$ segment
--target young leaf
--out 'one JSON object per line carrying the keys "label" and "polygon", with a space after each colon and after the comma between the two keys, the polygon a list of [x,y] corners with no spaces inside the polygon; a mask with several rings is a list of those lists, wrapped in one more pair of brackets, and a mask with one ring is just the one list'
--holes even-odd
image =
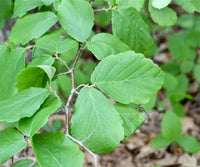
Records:
{"label": "young leaf", "polygon": [[180,69],[179,63],[178,65],[175,61],[172,61],[164,63],[161,67],[162,70],[174,75],[175,75],[179,74],[181,70]]}
{"label": "young leaf", "polygon": [[140,110],[136,110],[134,105],[123,105],[125,104],[116,103],[114,106],[121,116],[123,121],[124,132],[126,137],[125,138],[127,139],[141,126],[146,119],[139,111]]}
{"label": "young leaf", "polygon": [[[11,33],[9,37],[9,41],[15,44],[15,45],[22,44],[24,45],[34,38],[38,38],[42,35],[49,29],[57,22],[57,17],[54,13],[50,12],[42,12],[40,13],[30,14],[18,19],[14,26],[13,27]],[[24,33],[25,32],[27,33]]]}
{"label": "young leaf", "polygon": [[180,136],[181,134],[182,126],[180,121],[176,115],[172,112],[170,111],[168,111],[164,114],[161,125],[162,132],[162,136],[167,140],[171,142],[173,142],[177,140]]}
{"label": "young leaf", "polygon": [[194,64],[194,62],[192,61],[185,61],[181,63],[180,66],[182,72],[185,73],[191,72],[193,68]]}
{"label": "young leaf", "polygon": [[24,139],[23,135],[20,134],[16,129],[12,128],[8,128],[0,132],[0,164],[2,164],[8,160],[11,157],[25,148],[26,144],[25,140]]}
{"label": "young leaf", "polygon": [[200,83],[200,64],[198,64],[194,66],[194,70],[193,73],[195,74],[193,74],[195,79],[199,82],[197,83]]}
{"label": "young leaf", "polygon": [[12,17],[12,18],[21,17],[26,14],[26,12],[39,6],[43,4],[41,0],[32,0],[34,1],[26,0],[15,0],[14,7],[14,13]]}
{"label": "young leaf", "polygon": [[158,148],[166,147],[166,146],[170,145],[171,142],[165,139],[162,135],[163,134],[160,134],[158,135],[154,138],[152,140],[150,144],[152,146]]}
{"label": "young leaf", "polygon": [[182,6],[182,8],[183,8],[189,13],[193,13],[195,11],[200,12],[200,1],[198,0],[175,0],[176,3]]}
{"label": "young leaf", "polygon": [[177,141],[178,143],[183,149],[185,151],[188,153],[195,153],[199,151],[200,151],[200,146],[196,137],[192,136],[180,136],[180,137]]}
{"label": "young leaf", "polygon": [[79,149],[78,145],[76,144],[68,138],[61,132],[57,132],[55,133],[37,134],[33,136],[31,141],[33,149],[33,153],[34,152],[39,163],[41,167],[79,167],[83,165],[84,156],[82,152]]}
{"label": "young leaf", "polygon": [[27,67],[30,67],[40,65],[46,65],[51,66],[54,62],[55,60],[51,55],[45,54],[41,55],[40,57],[32,59],[33,60],[29,63],[28,63]]}
{"label": "young leaf", "polygon": [[131,49],[128,46],[115,36],[111,34],[105,33],[101,33],[96,35],[91,39],[91,41],[87,43],[88,49],[94,54],[97,59],[101,60],[113,54],[121,53],[122,52],[128,51]]}
{"label": "young leaf", "polygon": [[19,92],[30,87],[45,87],[47,82],[47,81],[52,79],[54,75],[56,70],[53,66],[43,65],[39,65],[37,66],[29,67],[25,69],[18,75],[16,79],[17,79],[16,86]]}
{"label": "young leaf", "polygon": [[121,0],[116,0],[117,5],[118,3],[118,8],[121,9],[132,7],[134,7],[138,11],[142,10],[140,9],[143,8],[145,3],[145,0],[125,0],[127,1]]}
{"label": "young leaf", "polygon": [[0,18],[4,18],[8,16],[12,13],[12,7],[13,3],[12,5],[12,0],[0,0],[0,5],[1,3],[0,8],[0,12],[1,10],[0,14]]}
{"label": "young leaf", "polygon": [[99,23],[102,27],[108,26],[110,24],[112,16],[112,11],[107,11],[109,12],[105,11],[99,11],[96,16],[95,19],[95,21]]}
{"label": "young leaf", "polygon": [[170,52],[174,58],[175,59],[179,61],[186,61],[190,58],[191,52],[189,47],[188,47],[183,39],[184,38],[181,38],[179,34],[175,34],[177,35],[170,35],[169,38],[169,42],[168,40],[169,46],[169,48]]}
{"label": "young leaf", "polygon": [[23,159],[16,161],[13,165],[12,167],[27,167],[34,163],[34,161],[30,159]]}
{"label": "young leaf", "polygon": [[94,24],[94,13],[92,8],[88,1],[80,0],[63,0],[59,6],[58,7],[58,17],[61,24],[66,33],[75,39],[80,42],[85,42],[86,40],[89,36],[91,32],[92,28]]}
{"label": "young leaf", "polygon": [[152,6],[156,8],[161,9],[168,6],[169,4],[172,0],[152,0]]}
{"label": "young leaf", "polygon": [[170,8],[166,7],[161,9],[154,8],[152,5],[152,0],[150,0],[149,3],[149,10],[152,18],[154,22],[158,23],[161,26],[170,26],[175,24],[177,20],[177,16],[175,11]]}
{"label": "young leaf", "polygon": [[34,135],[40,128],[46,124],[48,120],[48,116],[57,110],[60,106],[61,105],[59,101],[54,95],[50,95],[44,102],[40,107],[40,108],[32,117],[28,118],[23,118],[19,121],[18,126],[20,131],[25,135],[30,137]]}
{"label": "young leaf", "polygon": [[162,72],[158,66],[154,64],[151,60],[146,58],[141,54],[136,53],[132,51],[127,51],[129,52],[124,52],[116,55],[112,55],[106,58],[100,62],[93,73],[91,77],[91,82],[95,84],[100,89],[110,97],[119,102],[125,104],[133,103],[138,104],[144,104],[148,102],[151,97],[155,95],[160,88],[163,83],[164,77]]}
{"label": "young leaf", "polygon": [[13,122],[17,121],[21,118],[26,117],[30,117],[38,110],[40,106],[48,96],[49,95],[49,91],[47,89],[41,88],[29,88],[15,95],[15,96],[8,99],[0,102],[0,112],[1,118],[0,116],[0,121]]}
{"label": "young leaf", "polygon": [[173,75],[169,73],[165,72],[165,78],[163,86],[166,90],[171,91],[177,90],[176,89],[178,85],[178,81],[177,78]]}
{"label": "young leaf", "polygon": [[26,54],[24,49],[22,48],[17,48],[13,50],[9,53],[7,47],[3,45],[1,45],[0,48],[0,93],[0,101],[3,100],[5,100],[11,97],[16,93],[17,93],[17,89],[15,88],[16,78],[19,72],[25,68],[25,56]]}
{"label": "young leaf", "polygon": [[180,102],[176,102],[172,100],[171,99],[170,103],[173,109],[173,111],[178,117],[182,117],[182,119],[185,115],[184,111],[183,106]]}
{"label": "young leaf", "polygon": [[[37,40],[35,46],[39,48],[43,49],[56,53],[63,53],[74,48],[78,48],[78,43],[70,38],[62,39],[63,34],[63,30],[62,29],[58,29],[53,31],[52,31],[46,34]],[[49,42],[50,41],[52,42]]]}
{"label": "young leaf", "polygon": [[130,48],[136,52],[144,53],[148,51],[153,45],[153,40],[149,32],[149,28],[147,24],[144,21],[141,16],[136,10],[135,8],[131,7],[132,8],[115,10],[113,11],[112,22],[113,34],[117,36],[120,40],[127,44]]}
{"label": "young leaf", "polygon": [[75,104],[75,110],[72,116],[72,126],[71,131],[73,136],[77,139],[81,141],[85,139],[90,136],[83,144],[92,151],[96,153],[106,153],[111,151],[115,149],[119,144],[120,140],[123,140],[124,136],[124,132],[121,119],[119,114],[114,107],[103,94],[98,91],[94,88],[85,87],[81,89],[78,98]]}

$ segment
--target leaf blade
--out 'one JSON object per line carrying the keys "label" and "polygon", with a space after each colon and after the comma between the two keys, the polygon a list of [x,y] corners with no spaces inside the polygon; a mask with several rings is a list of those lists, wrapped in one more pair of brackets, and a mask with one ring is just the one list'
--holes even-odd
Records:
{"label": "leaf blade", "polygon": [[23,135],[20,134],[16,129],[12,128],[8,128],[0,132],[0,164],[2,164],[8,160],[11,157],[15,154],[20,151],[24,148],[25,148],[26,144],[25,140],[24,139]]}
{"label": "leaf blade", "polygon": [[[13,27],[11,33],[9,37],[9,40],[10,42],[15,44],[15,45],[19,44],[23,44],[23,45],[27,43],[34,38],[38,38],[42,35],[49,29],[57,22],[57,17],[54,13],[50,12],[38,12],[40,13],[30,14],[25,16],[21,18],[19,18]],[[24,33],[25,32],[27,33]]]}
{"label": "leaf blade", "polygon": [[112,20],[112,24],[113,34],[117,36],[120,40],[127,44],[130,48],[136,52],[145,53],[152,47],[154,42],[149,32],[149,28],[147,24],[146,24],[141,16],[136,10],[135,8],[131,7],[131,8],[115,10],[113,11]]}
{"label": "leaf blade", "polygon": [[99,153],[104,153],[109,152],[115,149],[115,148],[124,137],[124,134],[122,125],[122,121],[119,115],[112,104],[98,91],[94,88],[85,87],[81,89],[75,105],[75,110],[72,117],[72,135],[80,141],[86,138],[91,135],[84,143],[84,145],[94,152]]}
{"label": "leaf blade", "polygon": [[101,61],[95,69],[91,77],[91,82],[95,85],[110,97],[119,102],[125,104],[133,103],[138,104],[144,104],[148,102],[151,97],[155,95],[160,88],[163,83],[164,77],[162,71],[150,60],[146,58],[141,54],[137,54],[131,51],[126,52],[115,55],[112,55],[108,57]]}
{"label": "leaf blade", "polygon": [[88,49],[94,54],[97,59],[101,60],[110,55],[120,53],[125,51],[129,51],[130,49],[126,44],[119,40],[116,36],[106,33],[102,33],[95,35],[91,40],[91,41],[87,43]]}
{"label": "leaf blade", "polygon": [[85,42],[86,40],[89,36],[94,23],[94,14],[90,4],[89,3],[89,2],[81,0],[65,0],[61,2],[61,3],[58,7],[58,17],[61,24],[63,28],[66,32],[68,34],[75,39],[80,42]]}
{"label": "leaf blade", "polygon": [[[79,150],[78,145],[73,142],[62,133],[61,132],[57,132],[55,133],[37,134],[33,136],[31,141],[33,149],[34,152],[39,163],[41,167],[46,167],[44,166],[53,167],[78,167],[82,166],[83,162],[83,153]],[[46,158],[47,156],[52,158]]]}
{"label": "leaf blade", "polygon": [[1,101],[0,104],[0,112],[1,118],[0,116],[0,121],[13,122],[18,121],[20,118],[25,117],[29,117],[33,115],[39,108],[40,106],[47,97],[49,95],[49,91],[47,89],[41,88],[29,88],[19,93],[7,100]]}
{"label": "leaf blade", "polygon": [[2,45],[1,47],[0,45],[0,93],[0,101],[3,100],[7,99],[13,96],[17,91],[15,87],[16,79],[16,77],[20,71],[21,72],[25,67],[25,50],[22,48],[17,48],[11,51],[11,53],[8,53],[8,51],[7,47]]}

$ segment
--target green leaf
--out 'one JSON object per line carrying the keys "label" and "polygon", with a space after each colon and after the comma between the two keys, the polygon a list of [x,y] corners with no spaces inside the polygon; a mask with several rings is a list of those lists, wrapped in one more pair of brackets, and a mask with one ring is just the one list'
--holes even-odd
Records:
{"label": "green leaf", "polygon": [[127,1],[121,0],[116,0],[117,4],[118,4],[118,8],[121,9],[132,7],[134,7],[138,11],[142,10],[140,9],[143,8],[146,0],[125,0]]}
{"label": "green leaf", "polygon": [[192,71],[194,64],[194,62],[192,61],[184,61],[186,62],[182,62],[180,65],[181,70],[183,73],[187,73]]}
{"label": "green leaf", "polygon": [[177,141],[178,143],[183,149],[185,151],[188,153],[198,153],[196,152],[200,151],[200,146],[198,141],[196,137],[192,136],[180,136],[180,137]]}
{"label": "green leaf", "polygon": [[17,89],[15,88],[16,78],[19,72],[25,68],[25,56],[26,54],[24,49],[22,48],[17,48],[13,50],[9,53],[7,47],[3,45],[1,45],[0,48],[0,93],[0,101],[3,100],[5,100],[11,97],[16,93],[17,93]]}
{"label": "green leaf", "polygon": [[171,55],[172,53],[173,58],[179,61],[187,61],[190,57],[191,53],[190,49],[187,45],[183,39],[184,38],[179,37],[181,36],[177,34],[175,35],[170,35],[168,43],[169,47],[168,45]]}
{"label": "green leaf", "polygon": [[182,93],[186,93],[188,88],[189,83],[188,78],[184,75],[183,74],[176,76],[176,77],[178,81],[178,86],[176,90],[176,92]]}
{"label": "green leaf", "polygon": [[131,7],[132,8],[115,10],[113,12],[112,20],[112,24],[113,34],[117,36],[120,40],[127,44],[130,48],[136,52],[143,53],[147,52],[153,45],[153,40],[149,32],[149,28],[147,24],[144,21],[141,16],[136,10],[135,8]]}
{"label": "green leaf", "polygon": [[172,0],[152,0],[152,6],[156,8],[161,9],[168,6]]}
{"label": "green leaf", "polygon": [[165,147],[169,145],[170,145],[171,142],[166,140],[162,135],[163,134],[160,134],[158,135],[154,138],[151,140],[150,145],[154,147],[159,148]]}
{"label": "green leaf", "polygon": [[92,28],[94,24],[94,13],[90,3],[83,0],[65,0],[61,2],[61,3],[58,7],[58,17],[61,24],[66,33],[75,39],[80,42],[85,42],[86,40],[89,36],[91,32]]}
{"label": "green leaf", "polygon": [[112,55],[106,58],[99,63],[92,75],[91,80],[93,84],[94,84],[105,93],[110,97],[119,102],[125,104],[133,103],[138,104],[144,104],[148,102],[151,97],[155,95],[160,88],[163,83],[164,77],[162,72],[158,66],[153,63],[150,59],[145,58],[142,54],[136,53],[132,51],[121,53],[116,55]]}
{"label": "green leaf", "polygon": [[[23,45],[27,43],[31,40],[35,38],[39,38],[42,35],[49,29],[57,22],[57,17],[54,13],[50,12],[41,12],[43,13],[39,13],[31,14],[27,15],[21,18],[17,19],[17,21],[13,27],[11,33],[8,40],[16,45],[21,44],[24,44]],[[27,33],[24,33],[25,32]]]}
{"label": "green leaf", "polygon": [[57,110],[60,106],[61,105],[59,101],[54,95],[50,95],[44,102],[40,107],[40,108],[32,117],[28,118],[22,118],[19,122],[18,126],[20,131],[25,135],[30,137],[34,135],[40,128],[46,124],[48,120],[48,116]]}
{"label": "green leaf", "polygon": [[23,135],[20,134],[16,129],[12,128],[8,128],[0,132],[0,164],[1,164],[5,163],[8,159],[25,148],[26,144],[25,140],[24,139]]}
{"label": "green leaf", "polygon": [[177,20],[177,16],[175,11],[170,8],[167,7],[160,9],[155,8],[151,5],[152,1],[153,0],[150,0],[149,3],[149,11],[154,22],[158,23],[161,26],[171,26],[175,24]]}
{"label": "green leaf", "polygon": [[30,67],[40,65],[46,65],[51,66],[54,62],[55,60],[51,55],[45,54],[44,54],[39,57],[31,59],[33,60],[29,63],[28,63],[27,67]]}
{"label": "green leaf", "polygon": [[21,118],[26,117],[30,117],[38,110],[40,106],[48,96],[49,95],[49,91],[47,89],[41,88],[29,88],[15,95],[15,96],[8,99],[0,102],[0,112],[1,118],[0,116],[0,121],[12,122],[17,121]]}
{"label": "green leaf", "polygon": [[37,65],[39,66],[28,67],[25,69],[20,73],[19,74],[16,79],[17,79],[16,86],[19,92],[30,87],[45,87],[47,82],[47,81],[52,79],[55,73],[56,69],[54,67],[46,65]]}
{"label": "green leaf", "polygon": [[37,134],[33,136],[31,141],[33,149],[33,153],[34,152],[39,163],[41,167],[79,167],[83,165],[84,156],[82,152],[79,149],[78,145],[73,142],[68,138],[61,132],[55,132],[57,133]]}
{"label": "green leaf", "polygon": [[156,95],[152,97],[148,103],[142,105],[144,108],[146,112],[147,110],[147,112],[152,110],[154,107],[156,103],[157,97],[157,95]]}
{"label": "green leaf", "polygon": [[95,20],[103,27],[108,26],[110,24],[112,16],[112,11],[107,11],[109,12],[103,11],[99,11],[96,16]]}
{"label": "green leaf", "polygon": [[48,55],[46,54],[50,55],[53,53],[49,52],[46,50],[35,47],[34,47],[32,51],[32,59],[34,59],[40,57],[42,55],[46,55],[44,54]]}
{"label": "green leaf", "polygon": [[[186,44],[191,47],[195,49],[196,48],[199,46],[200,46],[200,32],[199,27],[195,29],[191,29],[188,33],[186,39]],[[191,55],[192,57],[192,52]],[[193,49],[192,51],[194,51]],[[196,53],[195,51],[194,53]]]}
{"label": "green leaf", "polygon": [[195,79],[200,83],[200,64],[198,64],[194,66],[194,67],[193,73],[195,74],[193,74]]}
{"label": "green leaf", "polygon": [[13,165],[12,167],[27,167],[34,163],[34,161],[30,159],[23,159],[16,161]]}
{"label": "green leaf", "polygon": [[[67,52],[67,51],[78,47],[78,43],[70,38],[62,39],[63,35],[64,34],[62,29],[59,29],[52,31],[46,34],[37,40],[35,46],[39,48],[43,49],[56,53],[62,53]],[[50,41],[52,42],[49,42]]]}
{"label": "green leaf", "polygon": [[180,136],[181,134],[182,126],[180,121],[176,115],[172,112],[171,111],[167,111],[164,115],[161,123],[162,136],[167,140],[171,142],[173,142],[177,140]]}
{"label": "green leaf", "polygon": [[101,60],[113,54],[121,53],[122,52],[128,51],[131,49],[128,46],[115,36],[111,34],[105,33],[101,33],[96,35],[91,39],[91,41],[87,43],[88,49],[94,54],[97,59]]}
{"label": "green leaf", "polygon": [[176,3],[182,6],[183,10],[184,9],[189,13],[193,13],[195,11],[200,12],[200,1],[198,0],[175,0]]}
{"label": "green leaf", "polygon": [[14,13],[12,17],[13,18],[18,17],[16,16],[21,17],[26,14],[26,12],[39,6],[43,4],[41,0],[32,0],[34,1],[26,0],[15,0],[14,7]]}
{"label": "green leaf", "polygon": [[161,67],[162,69],[162,70],[174,75],[176,75],[181,71],[180,68],[179,64],[175,63],[177,62],[171,61],[169,62],[164,63]]}
{"label": "green leaf", "polygon": [[59,85],[62,91],[63,92],[65,97],[69,96],[69,95],[71,91],[71,78],[68,76],[64,75],[62,76],[61,76],[57,78],[58,82]]}
{"label": "green leaf", "polygon": [[176,89],[178,85],[178,81],[177,78],[173,75],[169,73],[165,72],[165,78],[163,86],[166,90],[171,91],[177,90]]}
{"label": "green leaf", "polygon": [[170,102],[173,109],[173,111],[178,117],[182,117],[182,119],[185,115],[184,111],[183,106],[180,102],[176,102],[171,100]]}
{"label": "green leaf", "polygon": [[0,8],[0,12],[1,10],[0,14],[0,18],[4,18],[9,16],[12,12],[12,7],[13,3],[12,5],[12,0],[0,0],[0,5],[1,3]]}
{"label": "green leaf", "polygon": [[4,28],[5,22],[4,18],[1,18],[0,16],[0,30]]}
{"label": "green leaf", "polygon": [[183,28],[189,29],[193,28],[194,24],[194,16],[189,14],[184,14],[182,15],[178,18],[177,25]]}
{"label": "green leaf", "polygon": [[123,121],[124,132],[126,137],[125,138],[127,139],[142,125],[146,119],[139,111],[140,110],[136,110],[134,105],[131,104],[127,105],[122,104],[118,103],[117,102],[114,106],[121,116]]}
{"label": "green leaf", "polygon": [[72,125],[71,130],[73,137],[81,141],[85,140],[90,134],[91,136],[83,144],[92,151],[96,153],[105,153],[109,152],[113,150],[118,146],[120,142],[124,137],[124,135],[121,117],[114,107],[103,94],[98,91],[94,88],[85,87],[81,89],[78,98],[75,104],[75,110],[72,116]]}

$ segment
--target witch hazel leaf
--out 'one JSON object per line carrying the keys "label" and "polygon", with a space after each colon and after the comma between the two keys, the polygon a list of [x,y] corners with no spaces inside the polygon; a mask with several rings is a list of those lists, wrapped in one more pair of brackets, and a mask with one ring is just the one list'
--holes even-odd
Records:
{"label": "witch hazel leaf", "polygon": [[128,51],[116,55],[112,55],[104,59],[98,64],[93,73],[91,77],[91,82],[94,84],[107,95],[113,99],[121,103],[126,104],[132,103],[139,104],[144,104],[148,102],[150,98],[154,96],[161,87],[163,83],[164,79],[164,75],[160,68],[156,65],[149,59],[146,58],[141,54],[136,53],[132,51]]}
{"label": "witch hazel leaf", "polygon": [[0,113],[1,117],[0,118],[0,122],[4,121],[9,122],[14,122],[24,117],[30,117],[38,110],[40,106],[48,96],[49,95],[49,91],[47,89],[43,88],[30,88],[20,92],[14,96],[6,100],[0,102]]}
{"label": "witch hazel leaf", "polygon": [[109,152],[113,150],[118,146],[120,142],[124,137],[124,130],[122,126],[122,122],[121,118],[119,114],[114,107],[104,95],[94,88],[86,87],[81,89],[78,98],[75,104],[75,110],[72,116],[72,129],[71,127],[72,136],[81,141],[84,141],[90,134],[90,137],[83,144],[92,151],[96,153],[105,153]]}

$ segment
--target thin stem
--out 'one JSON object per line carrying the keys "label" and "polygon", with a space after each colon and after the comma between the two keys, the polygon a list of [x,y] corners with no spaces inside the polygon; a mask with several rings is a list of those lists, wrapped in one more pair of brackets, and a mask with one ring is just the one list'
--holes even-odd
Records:
{"label": "thin stem", "polygon": [[35,45],[30,45],[26,47],[25,50],[29,50],[33,48],[34,46]]}
{"label": "thin stem", "polygon": [[66,135],[70,134],[69,133],[69,109],[70,103],[74,94],[76,90],[74,89],[72,89],[67,101],[67,102],[64,108],[65,108],[66,120],[66,129],[65,132],[66,130]]}
{"label": "thin stem", "polygon": [[55,55],[55,59],[56,59],[62,62],[69,71],[70,71],[70,69],[66,62],[58,56],[57,52]]}
{"label": "thin stem", "polygon": [[97,154],[94,153],[90,150],[80,141],[71,136],[72,135],[67,134],[66,136],[70,138],[71,140],[75,142],[86,150],[89,154],[93,156],[95,160],[95,167],[98,167],[98,162],[97,164],[98,160]]}
{"label": "thin stem", "polygon": [[145,110],[143,106],[140,104],[136,107],[137,110],[138,108],[140,112],[144,112],[146,115],[148,120],[151,121],[151,119],[149,115]]}
{"label": "thin stem", "polygon": [[60,97],[57,95],[56,91],[53,90],[51,86],[47,87],[49,88],[50,92],[54,94],[58,100],[59,100],[63,107],[64,109],[65,106],[62,101]]}
{"label": "thin stem", "polygon": [[54,78],[57,77],[71,73],[71,70],[69,70],[69,71],[55,75]]}
{"label": "thin stem", "polygon": [[72,70],[71,73],[71,83],[72,89],[75,89],[75,83],[74,70],[77,63],[77,62],[82,50],[81,51],[81,47],[79,47],[79,49],[77,53],[76,57],[73,63],[71,70]]}

